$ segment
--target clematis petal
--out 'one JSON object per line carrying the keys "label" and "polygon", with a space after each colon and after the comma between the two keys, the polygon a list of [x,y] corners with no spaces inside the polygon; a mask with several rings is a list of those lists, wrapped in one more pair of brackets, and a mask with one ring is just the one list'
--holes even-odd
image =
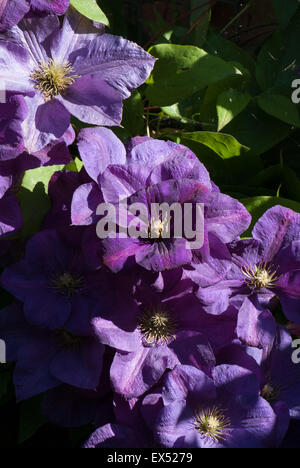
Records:
{"label": "clematis petal", "polygon": [[292,241],[299,241],[300,223],[300,214],[281,206],[275,206],[265,213],[256,224],[253,230],[253,237],[261,242],[264,247],[264,255],[265,261],[271,261],[281,249],[286,248]]}
{"label": "clematis petal", "polygon": [[86,170],[90,177],[96,182],[98,182],[101,175],[109,165],[124,164],[126,160],[126,152],[124,146],[111,130],[99,127],[97,128],[88,128],[81,130],[78,136],[78,146],[80,154]]}
{"label": "clematis petal", "polygon": [[19,22],[29,10],[30,6],[30,0],[0,0],[0,31],[1,33],[5,31],[13,26]]}
{"label": "clematis petal", "polygon": [[113,87],[108,84],[101,78],[96,75],[86,75],[76,80],[68,89],[64,96],[59,98],[69,112],[83,122],[96,125],[101,125],[113,126],[121,124],[122,114],[122,99]]}
{"label": "clematis petal", "polygon": [[85,54],[78,54],[72,62],[75,72],[81,76],[87,76],[96,74],[100,76],[103,81],[116,90],[117,94],[123,99],[128,98],[133,90],[141,85],[147,79],[151,72],[155,62],[155,58],[150,55],[144,50],[136,44],[120,37],[107,34],[102,34],[92,40]]}

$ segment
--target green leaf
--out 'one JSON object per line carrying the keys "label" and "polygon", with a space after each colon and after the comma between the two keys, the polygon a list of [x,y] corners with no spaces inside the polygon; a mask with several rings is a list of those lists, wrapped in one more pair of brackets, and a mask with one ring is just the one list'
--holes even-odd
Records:
{"label": "green leaf", "polygon": [[41,415],[41,407],[42,395],[37,396],[25,401],[20,404],[19,432],[18,442],[21,443],[27,440],[35,434],[38,429],[46,423],[46,419]]}
{"label": "green leaf", "polygon": [[67,165],[63,168],[66,170],[68,170],[72,172],[80,172],[83,166],[83,162],[77,157]]}
{"label": "green leaf", "polygon": [[43,220],[50,208],[50,201],[48,195],[48,186],[50,179],[55,172],[64,169],[65,165],[52,166],[42,167],[26,171],[23,178],[20,191],[19,191],[18,196],[23,216],[23,227],[20,234],[21,237],[28,237],[32,235],[40,229]]}
{"label": "green leaf", "polygon": [[203,7],[196,10],[191,13],[190,21],[190,25],[193,26],[197,22],[198,22],[200,17],[202,16],[201,20],[194,29],[191,35],[192,43],[200,48],[204,42],[205,42],[210,22],[211,17],[211,13],[210,9],[203,17],[203,13],[207,10],[208,6],[207,4],[207,0],[191,0],[190,6],[192,10],[193,9],[199,6],[203,5]]}
{"label": "green leaf", "polygon": [[237,62],[243,65],[244,68],[248,69],[250,73],[254,75],[256,65],[254,59],[246,52],[241,48],[237,46],[234,42],[226,39],[221,35],[217,32],[211,30],[208,34],[206,41],[203,47],[207,52],[217,57],[221,58],[227,62]]}
{"label": "green leaf", "polygon": [[300,213],[300,203],[294,201],[279,197],[261,196],[257,197],[242,199],[239,201],[245,206],[252,216],[252,222],[251,226],[247,232],[245,233],[243,237],[250,237],[253,228],[255,224],[262,215],[269,209],[277,205],[292,209],[296,212]]}
{"label": "green leaf", "polygon": [[218,132],[222,129],[241,112],[246,108],[249,103],[251,99],[251,94],[230,88],[219,95],[217,102],[218,126]]}
{"label": "green leaf", "polygon": [[272,116],[288,124],[298,127],[300,127],[300,120],[298,110],[296,105],[290,99],[285,96],[269,93],[271,92],[267,92],[260,95],[257,99],[259,105],[263,111]]}
{"label": "green leaf", "polygon": [[285,87],[285,95],[291,95],[291,85],[294,79],[300,78],[297,72],[300,61],[299,35],[300,25],[300,10],[299,8],[288,25],[285,30],[277,30],[272,36],[263,46],[259,54],[257,64],[256,76],[260,86],[264,90],[276,86]]}
{"label": "green leaf", "polygon": [[84,16],[94,21],[105,24],[107,26],[109,26],[109,21],[107,17],[94,0],[71,0],[70,4],[80,13]]}
{"label": "green leaf", "polygon": [[284,3],[284,6],[282,0],[273,0],[273,7],[275,11],[276,15],[276,16],[282,27],[286,27],[293,16],[296,12],[298,8],[299,4],[299,0],[288,0],[290,1]]}
{"label": "green leaf", "polygon": [[192,132],[183,134],[184,139],[189,139],[197,142],[209,148],[217,154],[223,159],[228,159],[236,156],[240,156],[244,152],[248,151],[248,148],[240,144],[235,138],[230,135],[220,133],[208,132]]}
{"label": "green leaf", "polygon": [[141,94],[137,91],[135,91],[130,98],[124,101],[124,107],[122,124],[127,131],[130,136],[133,137],[137,135],[142,133],[144,128],[145,123],[143,119],[144,110],[144,106]]}
{"label": "green leaf", "polygon": [[240,113],[238,118],[231,121],[226,127],[226,132],[232,135],[242,144],[250,148],[253,155],[259,155],[264,153],[286,138],[292,131],[291,126],[267,114],[259,108],[255,101],[251,101],[245,110]]}
{"label": "green leaf", "polygon": [[160,44],[150,48],[149,52],[158,59],[153,72],[151,76],[148,80],[148,87],[145,93],[151,104],[161,106],[169,106],[185,99],[211,84],[219,81],[229,76],[241,73],[234,65],[228,64],[219,58],[208,54],[202,49],[192,46],[187,46],[168,44]]}
{"label": "green leaf", "polygon": [[48,194],[48,185],[51,178],[53,174],[57,171],[63,170],[65,166],[63,165],[55,165],[53,166],[49,166],[41,167],[34,169],[26,171],[23,178],[21,186],[28,190],[33,191],[37,184],[39,183],[43,184],[46,194]]}

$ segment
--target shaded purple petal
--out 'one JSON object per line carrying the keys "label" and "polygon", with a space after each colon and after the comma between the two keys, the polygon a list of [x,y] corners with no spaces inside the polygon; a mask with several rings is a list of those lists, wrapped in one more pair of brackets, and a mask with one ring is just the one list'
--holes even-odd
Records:
{"label": "shaded purple petal", "polygon": [[[94,421],[97,405],[98,403],[96,399],[86,397],[85,392],[81,390],[65,385],[61,385],[45,393],[42,403],[42,413],[47,419],[57,425],[68,428],[77,427],[89,424]],[[107,407],[107,403],[104,399],[104,403]]]}
{"label": "shaded purple petal", "polygon": [[50,12],[55,14],[60,15],[64,14],[68,7],[70,2],[70,0],[31,0],[31,7],[36,9],[42,11]]}
{"label": "shaded purple petal", "polygon": [[99,177],[109,165],[116,164],[124,164],[126,160],[126,152],[124,146],[111,130],[99,127],[97,128],[88,128],[81,130],[78,136],[78,146],[81,158],[84,164],[86,170],[89,175],[95,182],[99,181]]}
{"label": "shaded purple petal", "polygon": [[15,369],[14,378],[14,382],[17,399],[18,401],[27,399],[59,385],[61,383],[52,376],[49,370],[49,366],[56,351],[51,340],[48,340],[44,337],[39,339],[35,339],[33,343],[25,345],[19,356]]}
{"label": "shaded purple petal", "polygon": [[127,426],[114,424],[106,424],[106,425],[97,429],[84,444],[82,448],[89,448],[87,449],[96,448],[135,448],[141,445],[140,444],[133,430]]}
{"label": "shaded purple petal", "polygon": [[148,270],[161,271],[172,269],[189,263],[192,258],[192,254],[185,239],[179,239],[169,240],[167,239],[150,245],[146,248],[139,249],[136,253],[136,262]]}
{"label": "shaded purple petal", "polygon": [[35,123],[37,130],[43,133],[48,134],[54,135],[55,139],[60,139],[64,134],[67,130],[70,124],[70,114],[60,102],[56,99],[43,103],[37,109],[35,117]]}
{"label": "shaded purple petal", "polygon": [[27,107],[24,98],[21,96],[11,96],[6,103],[0,104],[0,160],[3,161],[16,157],[23,151],[24,145],[21,123],[26,118],[27,112]]}
{"label": "shaded purple petal", "polygon": [[152,387],[162,376],[166,369],[172,369],[179,362],[173,353],[166,347],[145,348],[141,346],[137,352],[127,353],[123,353],[117,352],[111,367],[111,378],[112,384],[116,392],[122,394],[126,398],[132,398],[140,396]]}
{"label": "shaded purple petal", "polygon": [[104,352],[104,346],[98,343],[92,341],[89,343],[83,343],[77,347],[69,349],[70,348],[63,349],[57,352],[51,362],[50,369],[54,377],[63,382],[72,386],[87,389],[96,389],[98,385],[102,369],[102,360]]}
{"label": "shaded purple petal", "polygon": [[[42,96],[38,93],[32,98],[25,97],[29,112],[27,117],[22,124],[23,133],[26,139],[26,151],[30,154],[34,154],[44,149],[48,145],[57,139],[52,132],[48,133],[45,127],[45,122],[47,123],[48,116],[43,115],[43,109],[47,111],[47,106],[45,107],[45,103]],[[44,124],[40,130],[38,129],[37,122],[41,115],[44,119]],[[50,119],[49,122],[50,125]]]}
{"label": "shaded purple petal", "polygon": [[6,234],[12,233],[18,230],[22,227],[23,220],[21,211],[18,204],[18,200],[16,196],[12,193],[8,192],[0,200],[0,237]]}
{"label": "shaded purple petal", "polygon": [[145,187],[149,171],[148,168],[138,164],[130,164],[126,165],[115,165],[107,168],[103,174],[100,181],[102,194],[107,203],[116,203],[126,198]]}
{"label": "shaded purple petal", "polygon": [[96,212],[98,205],[101,203],[102,199],[101,193],[97,185],[93,182],[84,184],[77,188],[74,193],[72,200],[71,210],[72,224],[77,225],[89,225],[95,223],[97,219]]}
{"label": "shaded purple petal", "polygon": [[212,192],[201,201],[205,204],[205,225],[208,232],[213,233],[221,240],[226,243],[232,242],[237,237],[245,232],[249,226],[251,221],[251,216],[243,205],[236,200],[226,195],[216,192]]}
{"label": "shaded purple petal", "polygon": [[118,95],[124,99],[129,97],[131,92],[145,82],[152,70],[156,60],[144,50],[136,44],[118,36],[114,36],[107,34],[101,34],[90,42],[88,49],[88,53],[83,56],[78,55],[72,63],[75,72],[81,76],[96,74],[100,76],[102,80],[111,86],[116,90]]}
{"label": "shaded purple petal", "polygon": [[95,75],[86,75],[76,80],[68,89],[65,95],[60,98],[68,111],[77,118],[83,122],[90,124],[99,125],[115,126],[120,124],[122,119],[122,99],[113,87],[105,82],[102,78]]}
{"label": "shaded purple petal", "polygon": [[103,263],[111,269],[115,273],[119,272],[124,266],[128,259],[136,254],[139,250],[144,251],[147,247],[140,244],[138,239],[129,238],[125,239],[113,238],[103,240],[104,253],[103,258]]}
{"label": "shaded purple petal", "polygon": [[29,10],[30,6],[30,0],[0,0],[0,32],[5,31],[13,26],[19,22]]}
{"label": "shaded purple petal", "polygon": [[256,224],[253,230],[253,237],[261,242],[264,248],[264,261],[271,261],[281,249],[286,248],[292,241],[299,241],[300,223],[300,214],[281,206],[275,206],[265,213]]}
{"label": "shaded purple petal", "polygon": [[300,311],[299,307],[300,295],[300,270],[296,270],[296,271],[288,273],[284,275],[277,281],[276,286],[277,291],[276,292],[280,300],[282,307],[284,313],[289,320],[296,323],[300,324]]}
{"label": "shaded purple petal", "polygon": [[56,58],[60,63],[67,62],[73,63],[77,55],[83,54],[85,56],[88,52],[90,41],[94,38],[94,34],[100,34],[104,32],[105,27],[103,25],[96,27],[93,22],[81,14],[74,8],[71,6],[64,17],[63,27],[54,34],[51,39],[51,56]]}
{"label": "shaded purple petal", "polygon": [[266,310],[259,310],[252,301],[246,298],[241,308],[240,308],[238,316],[237,331],[238,338],[244,343],[250,346],[261,348],[271,348],[275,337],[276,327],[276,322],[270,311]]}

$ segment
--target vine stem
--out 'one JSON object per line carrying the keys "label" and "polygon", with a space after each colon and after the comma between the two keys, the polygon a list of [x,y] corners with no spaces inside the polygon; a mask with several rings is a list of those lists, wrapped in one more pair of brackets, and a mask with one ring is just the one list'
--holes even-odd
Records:
{"label": "vine stem", "polygon": [[189,10],[178,16],[173,20],[169,23],[157,33],[146,43],[144,47],[145,49],[149,48],[149,46],[172,26],[178,21],[185,18],[185,17],[198,10],[207,6],[209,7],[209,9],[216,4],[219,0],[210,0],[205,3]]}
{"label": "vine stem", "polygon": [[233,24],[249,9],[252,5],[252,4],[251,0],[250,0],[244,8],[227,24],[225,26],[220,32],[220,34],[222,34]]}

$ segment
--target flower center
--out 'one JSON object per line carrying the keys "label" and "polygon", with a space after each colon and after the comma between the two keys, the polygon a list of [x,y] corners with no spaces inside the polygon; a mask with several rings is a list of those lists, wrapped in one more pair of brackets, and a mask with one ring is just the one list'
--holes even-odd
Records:
{"label": "flower center", "polygon": [[51,281],[51,287],[59,291],[60,294],[70,297],[75,295],[81,287],[83,282],[82,278],[76,278],[71,274],[67,272],[65,272],[59,276],[55,279]]}
{"label": "flower center", "polygon": [[221,440],[225,440],[228,435],[228,429],[230,425],[230,421],[229,418],[225,417],[224,412],[217,407],[213,407],[213,408],[201,411],[196,414],[195,419],[195,427],[198,432],[203,435],[211,439],[215,442],[219,442]]}
{"label": "flower center", "polygon": [[261,396],[266,400],[269,402],[271,402],[278,399],[280,395],[280,389],[273,386],[269,383],[267,383],[263,388],[261,392]]}
{"label": "flower center", "polygon": [[270,289],[275,287],[277,281],[281,278],[277,274],[277,269],[271,265],[267,265],[269,264],[262,262],[252,268],[248,268],[244,267],[241,268],[242,272],[246,278],[245,281],[248,285],[256,290],[261,290],[259,289],[265,288]]}
{"label": "flower center", "polygon": [[148,227],[148,237],[151,239],[160,239],[163,237],[167,236],[169,229],[169,223],[168,216],[167,213],[165,217],[162,221],[160,218],[156,218],[152,217]]}
{"label": "flower center", "polygon": [[60,64],[51,58],[48,62],[44,62],[40,64],[38,69],[31,73],[30,77],[35,83],[35,88],[39,90],[43,95],[45,101],[49,101],[56,96],[64,94],[70,85],[74,83],[79,76],[73,73],[73,69],[70,63],[66,62]]}
{"label": "flower center", "polygon": [[175,322],[168,311],[163,309],[153,309],[145,312],[141,317],[139,321],[139,328],[144,337],[147,344],[155,345],[161,343],[167,344],[170,340],[175,338],[175,332],[177,327]]}

